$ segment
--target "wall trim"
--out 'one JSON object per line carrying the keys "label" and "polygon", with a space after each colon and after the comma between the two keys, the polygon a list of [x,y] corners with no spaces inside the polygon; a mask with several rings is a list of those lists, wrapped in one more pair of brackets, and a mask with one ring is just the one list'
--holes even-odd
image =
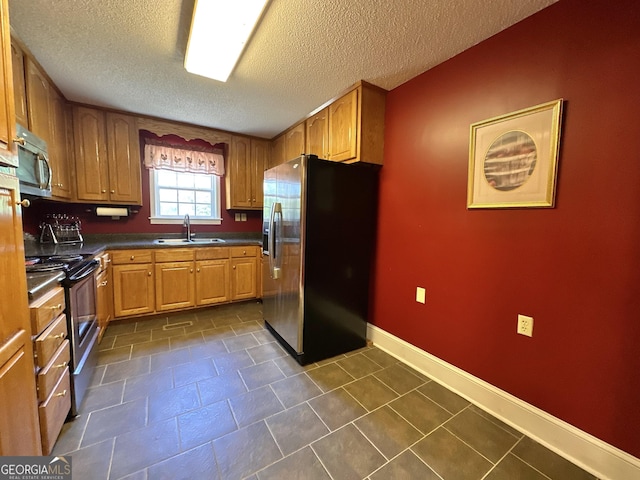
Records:
{"label": "wall trim", "polygon": [[499,419],[599,478],[613,480],[635,478],[640,478],[640,459],[633,456],[494,386],[436,357],[373,325],[368,324],[367,336],[376,346],[448,388]]}

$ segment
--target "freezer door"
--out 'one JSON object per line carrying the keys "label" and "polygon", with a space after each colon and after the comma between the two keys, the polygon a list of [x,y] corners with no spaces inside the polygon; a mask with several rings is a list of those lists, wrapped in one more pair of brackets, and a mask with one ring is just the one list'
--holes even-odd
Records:
{"label": "freezer door", "polygon": [[303,305],[302,274],[302,227],[304,218],[302,204],[304,185],[304,157],[273,168],[276,178],[275,198],[269,212],[271,226],[269,234],[272,241],[269,251],[270,258],[269,281],[276,285],[277,294],[269,306],[265,305],[265,319],[274,330],[298,353],[302,353]]}

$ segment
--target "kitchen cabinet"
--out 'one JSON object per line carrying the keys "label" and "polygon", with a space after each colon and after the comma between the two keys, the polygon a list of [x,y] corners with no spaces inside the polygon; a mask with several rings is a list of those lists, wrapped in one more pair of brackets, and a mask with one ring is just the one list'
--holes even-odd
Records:
{"label": "kitchen cabinet", "polygon": [[99,340],[100,342],[113,315],[113,299],[111,273],[111,257],[109,252],[105,252],[99,256],[100,264],[100,268],[96,277],[96,311],[99,329]]}
{"label": "kitchen cabinet", "polygon": [[239,300],[253,298],[257,297],[258,247],[250,246],[244,247],[231,247],[231,300]]}
{"label": "kitchen cabinet", "polygon": [[[15,455],[41,455],[41,448],[36,389],[34,374],[35,370],[27,296],[26,276],[24,266],[24,249],[18,180],[14,176],[0,173],[0,263],[3,269],[0,278],[0,290],[7,301],[0,302],[0,390],[0,456]],[[0,19],[5,38],[8,39],[8,28],[6,14],[6,0],[0,2]],[[2,46],[8,50],[8,43]],[[9,97],[13,105],[13,97]]]}
{"label": "kitchen cabinet", "polygon": [[286,138],[284,134],[282,134],[275,138],[272,142],[271,154],[270,161],[267,168],[270,168],[281,164],[286,161],[285,154],[285,142]]}
{"label": "kitchen cabinet", "polygon": [[24,52],[13,40],[11,43],[11,51],[13,75],[13,80],[15,107],[15,114],[16,122],[20,124],[25,128],[29,128],[28,119],[26,94],[25,73],[25,68],[24,64],[25,58]]}
{"label": "kitchen cabinet", "polygon": [[113,299],[114,309],[114,317],[120,317],[152,313],[155,311],[155,297],[152,254],[152,250],[124,250],[112,252]]}
{"label": "kitchen cabinet", "polygon": [[384,122],[386,95],[386,91],[365,82],[359,82],[355,88],[333,102],[328,107],[328,144],[329,150],[328,159],[347,163],[362,162],[377,164],[383,164],[384,134]]}
{"label": "kitchen cabinet", "polygon": [[263,205],[263,193],[262,186],[265,170],[269,164],[270,146],[269,141],[244,137],[234,136],[231,141],[228,166],[225,178],[226,184],[226,209],[262,210]]}
{"label": "kitchen cabinet", "polygon": [[329,155],[329,147],[328,108],[325,108],[305,121],[306,137],[305,153],[316,155],[320,158],[327,158]]}
{"label": "kitchen cabinet", "polygon": [[212,305],[229,301],[230,293],[230,272],[229,249],[225,247],[217,248],[202,248],[196,249],[196,306]]}
{"label": "kitchen cabinet", "polygon": [[50,89],[51,130],[52,141],[49,145],[49,154],[52,165],[52,196],[58,198],[68,201],[72,199],[74,192],[72,186],[70,165],[71,165],[68,147],[68,109],[65,99],[54,89]]}
{"label": "kitchen cabinet", "polygon": [[13,166],[17,166],[16,148],[13,141],[16,137],[14,92],[13,87],[12,59],[11,55],[8,8],[7,0],[0,0],[0,158],[0,162],[8,164]]}
{"label": "kitchen cabinet", "polygon": [[138,132],[136,118],[125,115],[105,112],[97,109],[76,106],[73,110],[77,201],[96,203],[141,205],[142,201],[141,184],[141,169]]}
{"label": "kitchen cabinet", "polygon": [[195,307],[195,270],[193,249],[180,249],[155,250],[156,305],[157,312]]}
{"label": "kitchen cabinet", "polygon": [[50,454],[71,408],[71,394],[69,384],[70,375],[69,371],[70,351],[66,316],[64,312],[65,306],[63,287],[56,287],[48,292],[42,297],[32,302],[29,306],[32,322],[32,334],[34,338],[34,345],[37,389],[39,405],[38,407],[42,452],[45,456]]}
{"label": "kitchen cabinet", "polygon": [[284,161],[286,162],[300,156],[301,154],[305,153],[305,123],[301,122],[285,132],[285,157]]}

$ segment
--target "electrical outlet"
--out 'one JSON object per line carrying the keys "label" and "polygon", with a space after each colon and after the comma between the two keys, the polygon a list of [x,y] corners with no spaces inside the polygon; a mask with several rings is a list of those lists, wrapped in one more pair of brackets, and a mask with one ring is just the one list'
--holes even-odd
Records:
{"label": "electrical outlet", "polygon": [[531,317],[519,314],[518,316],[517,333],[523,335],[527,336],[532,337],[533,331],[534,319]]}
{"label": "electrical outlet", "polygon": [[247,221],[247,217],[246,213],[242,213],[241,216],[241,221],[243,222]]}
{"label": "electrical outlet", "polygon": [[241,214],[239,213],[235,213],[235,219],[236,223],[237,221],[241,221]]}
{"label": "electrical outlet", "polygon": [[417,287],[416,290],[416,302],[424,304],[426,303],[426,293],[425,289],[421,287]]}

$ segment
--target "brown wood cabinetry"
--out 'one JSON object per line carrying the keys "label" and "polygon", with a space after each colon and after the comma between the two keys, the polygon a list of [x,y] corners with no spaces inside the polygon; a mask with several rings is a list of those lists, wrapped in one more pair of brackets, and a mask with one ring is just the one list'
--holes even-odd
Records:
{"label": "brown wood cabinetry", "polygon": [[[24,268],[24,250],[22,225],[19,201],[18,181],[16,177],[0,173],[0,263],[3,269],[0,278],[0,290],[4,298],[10,300],[0,302],[0,383],[0,456],[13,455],[41,455],[40,435],[38,423],[36,388],[34,377],[34,360],[27,297],[26,275]],[[0,4],[1,23],[4,31],[6,27],[6,1],[2,0]],[[8,43],[3,46],[8,50]],[[13,96],[9,97],[13,104]]]}
{"label": "brown wood cabinetry", "polygon": [[211,305],[228,301],[230,296],[230,280],[229,273],[230,269],[229,252],[229,248],[205,248],[197,249],[195,253],[196,257],[196,305],[199,306]]}
{"label": "brown wood cabinetry", "polygon": [[263,193],[262,186],[264,175],[264,170],[269,166],[270,146],[268,141],[244,137],[234,136],[231,141],[228,166],[226,177],[226,209],[260,210],[263,206]]}
{"label": "brown wood cabinetry", "polygon": [[333,102],[328,108],[328,118],[329,146],[327,158],[336,161],[343,161],[355,158],[357,154],[357,142],[358,98],[359,94],[358,90],[354,90]]}
{"label": "brown wood cabinetry", "polygon": [[305,123],[306,132],[305,153],[308,154],[316,155],[320,158],[327,158],[329,155],[329,147],[328,108],[325,108],[306,120]]}
{"label": "brown wood cabinetry", "polygon": [[271,154],[270,161],[267,168],[270,168],[281,164],[286,161],[285,156],[285,135],[283,134],[275,138],[272,142]]}
{"label": "brown wood cabinetry", "polygon": [[29,130],[37,136],[46,141],[50,151],[51,137],[51,127],[50,122],[52,116],[50,106],[50,93],[51,87],[45,75],[35,63],[30,58],[25,57],[25,70],[27,101],[28,126]]}
{"label": "brown wood cabinetry", "polygon": [[112,253],[113,300],[114,308],[114,317],[120,317],[152,313],[155,311],[155,297],[152,254],[152,250],[125,250]]}
{"label": "brown wood cabinetry", "polygon": [[65,99],[54,89],[50,89],[51,141],[49,145],[49,154],[52,167],[52,196],[60,199],[71,200],[74,193],[72,186],[71,175],[71,167],[72,163],[68,146],[68,108]]}
{"label": "brown wood cabinetry", "polygon": [[258,276],[259,246],[235,246],[229,247],[165,248],[153,250],[119,250],[111,252],[112,259],[114,311],[113,316],[117,318],[145,314],[187,309],[232,301],[256,298],[258,293],[260,280]]}
{"label": "brown wood cabinetry", "polygon": [[156,304],[156,312],[189,308],[195,306],[195,270],[193,249],[180,248],[180,249],[155,250]]}
{"label": "brown wood cabinetry", "polygon": [[30,304],[32,324],[32,334],[34,338],[34,350],[39,407],[38,407],[42,452],[45,456],[50,454],[71,406],[71,394],[69,384],[69,370],[70,352],[66,316],[64,312],[64,290],[60,287],[56,287],[37,300]]}
{"label": "brown wood cabinetry", "polygon": [[13,76],[14,95],[15,103],[15,112],[16,122],[21,124],[23,127],[28,128],[28,119],[26,93],[25,75],[24,58],[25,58],[23,50],[13,42],[11,44],[11,49]]}
{"label": "brown wood cabinetry", "polygon": [[135,118],[120,114],[108,113],[95,109],[77,106],[73,108],[77,201],[137,205],[141,204],[141,171],[138,132]]}
{"label": "brown wood cabinetry", "polygon": [[285,156],[284,161],[286,162],[300,156],[301,154],[305,153],[305,123],[301,122],[285,132]]}
{"label": "brown wood cabinetry", "polygon": [[257,297],[257,276],[258,254],[258,247],[250,246],[244,247],[231,247],[231,300],[237,300],[253,298]]}
{"label": "brown wood cabinetry", "polygon": [[16,148],[13,142],[16,128],[15,123],[15,109],[13,83],[12,62],[10,43],[9,21],[7,0],[0,0],[0,161],[13,166],[17,166]]}

